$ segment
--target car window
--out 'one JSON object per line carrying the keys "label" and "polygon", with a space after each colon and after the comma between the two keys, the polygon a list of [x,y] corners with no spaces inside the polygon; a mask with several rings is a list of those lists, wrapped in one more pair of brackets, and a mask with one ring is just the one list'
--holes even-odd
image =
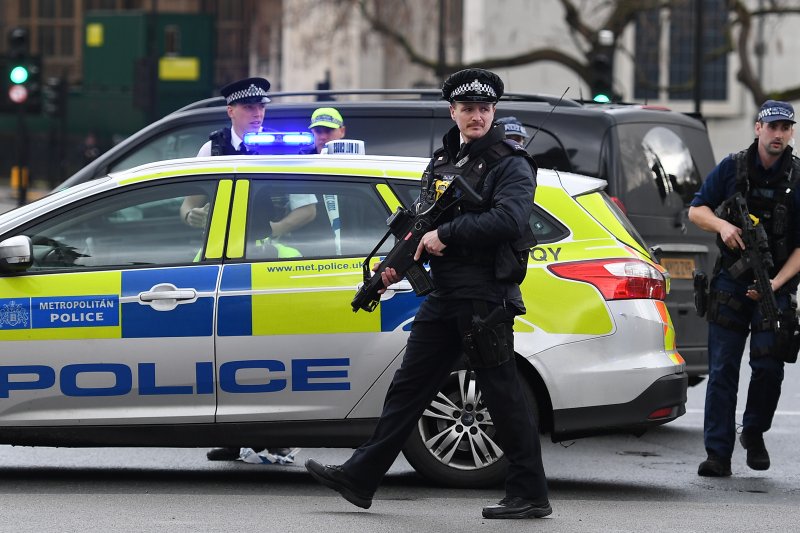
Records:
{"label": "car window", "polygon": [[152,139],[131,149],[126,156],[110,165],[109,172],[126,170],[142,164],[171,159],[195,157],[203,144],[208,141],[209,133],[226,124],[212,125],[205,123],[180,127],[166,132],[162,132]]}
{"label": "car window", "polygon": [[555,242],[563,239],[570,234],[570,230],[554,217],[535,204],[529,219],[529,223],[538,244],[543,244]]}
{"label": "car window", "polygon": [[[365,256],[373,249],[387,231],[386,220],[389,213],[372,184],[367,182],[342,182],[318,180],[279,180],[281,179],[253,179],[248,212],[245,255],[248,260],[349,256]],[[388,252],[393,244],[393,239],[388,239],[379,252]],[[289,222],[293,216],[297,222]]]}
{"label": "car window", "polygon": [[59,212],[48,219],[25,228],[21,233],[31,238],[34,250],[34,263],[29,271],[43,271],[180,264],[193,262],[198,258],[204,244],[204,228],[193,228],[186,224],[180,214],[180,208],[185,198],[191,196],[213,198],[216,182],[209,180],[167,184],[162,184],[115,192],[76,207]]}
{"label": "car window", "polygon": [[684,131],[675,131],[672,126],[636,123],[619,125],[618,130],[622,168],[625,178],[625,203],[629,211],[653,214],[653,210],[667,210],[672,211],[688,205],[701,184],[702,179],[689,147],[684,140]]}
{"label": "car window", "polygon": [[572,167],[567,154],[560,142],[551,134],[543,130],[536,132],[537,128],[529,124],[525,124],[526,129],[530,132],[535,132],[535,137],[529,139],[526,145],[526,149],[531,155],[539,168],[546,168],[567,171],[572,171]]}

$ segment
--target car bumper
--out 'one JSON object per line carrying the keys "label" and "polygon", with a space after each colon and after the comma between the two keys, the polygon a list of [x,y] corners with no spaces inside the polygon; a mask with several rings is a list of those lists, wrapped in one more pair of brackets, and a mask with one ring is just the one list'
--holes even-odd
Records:
{"label": "car bumper", "polygon": [[684,359],[686,363],[686,372],[691,377],[695,377],[709,374],[708,373],[708,351],[707,346],[682,346],[678,345],[678,351]]}
{"label": "car bumper", "polygon": [[[688,373],[682,372],[662,377],[654,382],[636,398],[628,403],[554,410],[553,415],[553,430],[550,438],[555,442],[597,435],[616,433],[625,433],[642,434],[648,429],[674,420],[685,413],[685,403],[687,399]],[[651,418],[654,412],[663,409],[670,409],[668,414]]]}

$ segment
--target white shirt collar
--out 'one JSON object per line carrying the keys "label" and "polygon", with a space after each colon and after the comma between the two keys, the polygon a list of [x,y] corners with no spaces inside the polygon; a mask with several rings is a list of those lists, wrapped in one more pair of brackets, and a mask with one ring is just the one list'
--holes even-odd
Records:
{"label": "white shirt collar", "polygon": [[230,128],[231,132],[231,144],[235,150],[239,150],[240,146],[243,141],[237,134],[233,128],[233,127]]}

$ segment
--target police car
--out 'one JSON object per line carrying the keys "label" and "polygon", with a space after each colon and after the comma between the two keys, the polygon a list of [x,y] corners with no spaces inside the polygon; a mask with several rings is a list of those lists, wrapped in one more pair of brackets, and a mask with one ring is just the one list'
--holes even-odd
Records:
{"label": "police car", "polygon": [[[0,444],[47,446],[141,446],[200,447],[266,444],[272,446],[355,447],[371,434],[394,370],[399,366],[411,322],[421,301],[404,281],[390,288],[375,311],[353,313],[349,305],[362,278],[362,262],[386,231],[386,218],[399,206],[413,203],[426,159],[360,155],[292,155],[181,159],[149,164],[62,190],[0,217]],[[542,169],[531,224],[537,237],[522,288],[528,312],[515,320],[517,362],[541,426],[556,441],[612,432],[639,433],[684,414],[687,378],[665,302],[669,282],[629,222],[602,191],[605,181]],[[422,475],[443,484],[466,487],[494,484],[504,476],[505,461],[494,439],[494,429],[470,371],[458,366],[424,414],[403,452]],[[299,196],[315,207],[313,220],[279,237],[272,233],[270,221],[284,220]],[[193,227],[179,214],[186,198],[199,198],[209,207],[205,226]],[[390,239],[379,251],[385,254],[393,244]]]}

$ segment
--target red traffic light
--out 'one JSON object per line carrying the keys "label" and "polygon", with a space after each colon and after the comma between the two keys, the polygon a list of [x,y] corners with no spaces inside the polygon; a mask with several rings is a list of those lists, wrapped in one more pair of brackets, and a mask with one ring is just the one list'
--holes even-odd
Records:
{"label": "red traffic light", "polygon": [[17,104],[22,104],[27,100],[28,96],[28,92],[27,88],[23,85],[13,85],[9,87],[8,95],[9,99],[13,102]]}

